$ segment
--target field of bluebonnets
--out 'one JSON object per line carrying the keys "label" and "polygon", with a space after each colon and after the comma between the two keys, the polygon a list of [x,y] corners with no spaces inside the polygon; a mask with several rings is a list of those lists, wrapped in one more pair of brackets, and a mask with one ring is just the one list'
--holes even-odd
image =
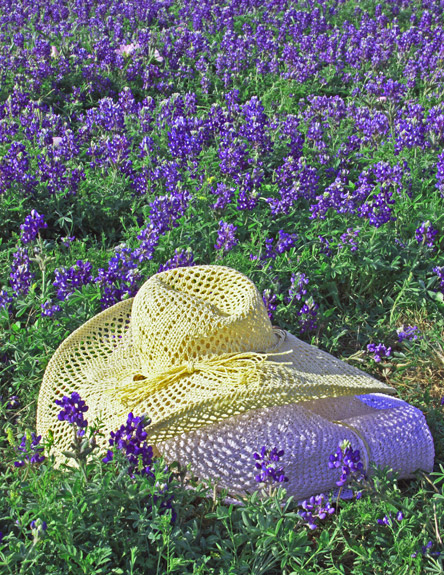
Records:
{"label": "field of bluebonnets", "polygon": [[[444,369],[444,4],[436,0],[0,0],[0,451],[0,573],[140,574],[145,573],[254,574],[303,573],[403,574],[443,573],[444,501],[444,430],[442,398]],[[378,471],[353,500],[327,503],[326,496],[299,506],[275,488],[268,498],[246,497],[243,506],[231,505],[205,484],[187,490],[185,471],[153,459],[148,446],[123,444],[106,464],[96,449],[89,453],[88,432],[76,442],[77,468],[54,469],[49,443],[33,435],[38,389],[49,358],[65,337],[99,311],[135,294],[144,281],[161,269],[213,263],[231,266],[248,275],[260,289],[274,323],[395,386],[400,397],[423,409],[435,439],[436,472],[397,484],[386,470]],[[264,483],[273,483],[279,464],[264,452]],[[73,414],[66,402],[61,412],[83,431],[83,412]],[[358,465],[342,454],[351,482]],[[143,440],[143,420],[126,423]],[[254,456],[245,474],[256,474]],[[131,451],[140,454],[140,464],[128,457]]]}

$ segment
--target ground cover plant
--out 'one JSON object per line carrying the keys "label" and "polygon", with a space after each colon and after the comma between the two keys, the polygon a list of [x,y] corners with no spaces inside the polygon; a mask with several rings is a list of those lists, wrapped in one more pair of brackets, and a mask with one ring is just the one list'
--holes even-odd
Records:
{"label": "ground cover plant", "polygon": [[[0,0],[0,571],[6,573],[385,573],[442,573],[444,428],[443,420],[444,328],[444,7],[439,0],[161,0]],[[141,443],[137,448],[140,463],[128,460],[128,449],[114,445],[109,454],[98,454],[93,435],[101,429],[74,416],[73,453],[77,468],[54,469],[50,441],[33,436],[37,394],[47,361],[65,337],[101,310],[135,294],[147,277],[169,268],[213,263],[231,266],[248,275],[260,288],[272,322],[396,387],[399,396],[423,410],[433,434],[436,453],[435,473],[397,484],[387,469],[354,487],[360,498],[334,503],[325,494],[300,505],[285,498],[285,470],[279,469],[279,446],[260,446],[245,474],[256,474],[268,497],[248,496],[240,507],[199,481],[191,491],[182,468],[167,466]],[[344,488],[358,479],[359,458],[344,445],[332,461],[347,467]],[[144,422],[137,413],[126,424],[143,436]],[[74,399],[67,398],[61,410],[66,416]]]}

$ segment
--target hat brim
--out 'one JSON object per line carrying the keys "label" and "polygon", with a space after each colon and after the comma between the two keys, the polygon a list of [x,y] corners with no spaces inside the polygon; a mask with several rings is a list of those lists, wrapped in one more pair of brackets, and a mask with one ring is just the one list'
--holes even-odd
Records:
{"label": "hat brim", "polygon": [[56,454],[68,449],[72,441],[72,430],[67,422],[58,420],[59,408],[54,401],[75,391],[87,402],[89,410],[86,414],[89,424],[99,420],[105,437],[125,423],[127,413],[133,411],[134,415],[146,414],[153,422],[147,429],[151,443],[167,440],[255,409],[298,403],[304,401],[330,397],[351,396],[364,393],[395,393],[394,389],[352,366],[286,332],[286,338],[277,350],[268,357],[275,363],[260,365],[257,379],[245,383],[241,386],[212,377],[199,371],[184,376],[152,394],[137,405],[124,405],[110,392],[121,385],[122,381],[140,372],[140,361],[133,344],[131,321],[133,298],[115,305],[95,316],[70,335],[55,352],[46,369],[39,395],[37,413],[37,433],[44,435],[51,429],[57,448]]}
{"label": "hat brim", "polygon": [[276,447],[285,451],[278,466],[283,468],[288,481],[282,484],[288,494],[300,499],[335,489],[342,469],[328,469],[328,459],[342,441],[349,440],[354,450],[359,449],[362,462],[370,473],[369,461],[382,468],[389,467],[401,478],[411,478],[418,468],[430,473],[433,468],[434,450],[432,437],[424,416],[420,410],[399,399],[380,394],[371,394],[362,396],[329,398],[295,404],[258,409],[171,439],[156,445],[167,461],[178,461],[182,464],[189,465],[193,474],[202,480],[209,480],[232,493],[252,492],[258,488],[253,453],[260,452],[262,445],[269,449]]}

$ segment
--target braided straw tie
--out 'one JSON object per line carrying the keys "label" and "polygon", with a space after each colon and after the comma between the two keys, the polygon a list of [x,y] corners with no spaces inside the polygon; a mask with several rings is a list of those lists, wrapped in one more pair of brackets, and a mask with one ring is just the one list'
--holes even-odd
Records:
{"label": "braided straw tie", "polygon": [[259,368],[265,364],[281,366],[286,365],[292,365],[291,362],[276,362],[268,359],[270,355],[279,356],[290,354],[291,350],[278,353],[264,353],[248,352],[233,354],[228,353],[214,356],[206,356],[195,362],[188,362],[148,376],[141,374],[134,375],[131,382],[109,388],[105,391],[110,397],[133,409],[152,395],[183,377],[198,372],[221,377],[222,376],[236,387],[245,385],[257,379],[259,374]]}

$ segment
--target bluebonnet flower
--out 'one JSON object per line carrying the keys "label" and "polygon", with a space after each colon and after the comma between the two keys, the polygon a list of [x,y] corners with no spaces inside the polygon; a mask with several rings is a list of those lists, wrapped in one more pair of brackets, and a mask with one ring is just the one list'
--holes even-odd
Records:
{"label": "bluebonnet flower", "polygon": [[239,192],[237,200],[237,209],[250,211],[254,209],[258,202],[260,195],[259,189],[262,182],[262,172],[253,170],[253,174],[247,173],[240,175],[235,174],[233,177],[234,181],[239,185]]}
{"label": "bluebonnet flower", "polygon": [[133,259],[137,260],[141,263],[148,260],[152,259],[155,250],[159,242],[159,238],[171,229],[178,226],[178,221],[184,214],[188,207],[191,197],[190,193],[177,191],[169,196],[158,196],[150,205],[150,222],[141,232],[137,237],[141,242],[139,247],[133,253]]}
{"label": "bluebonnet flower", "polygon": [[362,475],[363,465],[360,459],[360,450],[353,450],[349,441],[342,441],[334,453],[330,455],[328,465],[329,469],[341,468],[341,474],[340,479],[335,483],[339,487],[344,486],[350,478],[352,476],[358,477]]}
{"label": "bluebonnet flower", "polygon": [[[272,198],[267,198],[266,201],[270,205],[272,215],[277,215],[281,213],[288,214],[296,202],[301,198],[310,199],[315,197],[317,192],[319,181],[319,176],[317,170],[313,167],[306,164],[305,158],[300,158],[296,159],[292,154],[284,159],[284,164],[275,171],[280,199]],[[301,147],[303,142],[300,142]]]}
{"label": "bluebonnet flower", "polygon": [[23,224],[21,224],[20,228],[22,231],[21,240],[24,245],[31,242],[36,238],[39,231],[41,229],[47,228],[47,224],[44,220],[44,216],[39,214],[36,210],[32,210],[29,215],[27,215]]}
{"label": "bluebonnet flower", "polygon": [[47,525],[45,521],[42,521],[38,519],[36,520],[31,521],[30,526],[31,529],[38,529],[39,527],[44,531],[46,531],[47,527]]}
{"label": "bluebonnet flower", "polygon": [[340,242],[338,245],[339,250],[347,245],[351,246],[350,247],[350,251],[355,253],[358,249],[358,245],[356,241],[357,236],[359,235],[360,231],[359,229],[355,230],[352,228],[347,228],[347,232],[340,236]]}
{"label": "bluebonnet flower", "polygon": [[45,460],[45,456],[42,455],[44,448],[39,446],[41,439],[41,435],[36,437],[36,433],[32,433],[29,437],[26,435],[23,436],[20,444],[17,448],[17,451],[23,454],[19,460],[14,463],[15,467],[23,467],[27,463],[32,465],[41,463]]}
{"label": "bluebonnet flower", "polygon": [[298,319],[301,334],[306,332],[315,330],[317,327],[317,311],[320,306],[311,299],[310,300],[306,300],[302,307],[298,312],[299,320]]}
{"label": "bluebonnet flower", "polygon": [[383,344],[382,343],[376,344],[372,343],[367,345],[367,349],[369,353],[373,353],[375,362],[380,362],[383,354],[386,357],[390,357],[391,353],[391,347],[387,347]]}
{"label": "bluebonnet flower", "polygon": [[398,341],[401,342],[405,340],[411,341],[414,340],[418,339],[419,329],[417,326],[403,326],[397,329]]}
{"label": "bluebonnet flower", "polygon": [[295,244],[298,238],[297,234],[291,234],[279,229],[278,236],[275,240],[272,238],[266,238],[264,242],[264,249],[260,256],[250,254],[250,260],[257,260],[261,263],[261,267],[271,260],[275,260],[277,256],[290,250]]}
{"label": "bluebonnet flower", "polygon": [[305,273],[297,272],[299,273],[292,273],[290,280],[291,284],[288,293],[287,303],[291,303],[294,299],[300,301],[303,296],[307,294],[306,286],[309,284],[309,280]]}
{"label": "bluebonnet flower", "polygon": [[182,116],[174,120],[173,126],[168,133],[168,146],[170,153],[173,158],[178,158],[184,161],[198,157],[202,149],[203,142],[201,133],[198,132],[195,119],[188,119]]}
{"label": "bluebonnet flower", "polygon": [[[154,477],[151,467],[153,460],[153,449],[145,441],[148,435],[144,428],[151,422],[143,417],[134,417],[133,413],[128,413],[126,425],[122,424],[119,430],[110,433],[109,445],[118,449],[125,455],[129,463],[129,467],[128,471],[131,476],[138,474]],[[105,464],[112,461],[114,457],[113,451],[109,449],[106,455],[102,460]]]}
{"label": "bluebonnet flower", "polygon": [[[429,540],[427,544],[422,546],[421,551],[422,556],[428,555],[438,557],[442,554],[438,551],[430,551],[430,550],[433,546],[433,541]],[[414,559],[418,554],[418,552],[415,552],[411,555]]]}
{"label": "bluebonnet flower", "polygon": [[329,498],[323,494],[310,497],[308,500],[304,500],[301,504],[303,511],[298,511],[301,517],[311,530],[315,530],[318,526],[315,521],[317,519],[323,520],[327,517],[335,512],[335,508],[331,504]]}
{"label": "bluebonnet flower", "polygon": [[436,188],[439,190],[441,197],[444,197],[444,152],[443,152],[439,155],[438,156],[437,169],[436,180],[437,178]]}
{"label": "bluebonnet flower", "polygon": [[72,295],[76,289],[77,289],[92,282],[93,280],[91,273],[92,265],[89,261],[77,260],[75,265],[68,268],[63,267],[55,269],[54,273],[55,277],[53,284],[57,291],[57,298],[62,301],[64,301]]}
{"label": "bluebonnet flower", "polygon": [[7,152],[2,158],[0,165],[0,190],[3,192],[18,185],[24,193],[28,194],[32,193],[36,184],[36,178],[29,173],[31,162],[24,143],[14,141]]}
{"label": "bluebonnet flower", "polygon": [[10,282],[14,295],[18,296],[21,295],[27,295],[29,291],[34,275],[30,270],[30,261],[28,252],[26,248],[19,247],[13,255],[13,262],[11,267]]}
{"label": "bluebonnet flower", "polygon": [[1,290],[0,293],[0,308],[2,309],[6,309],[9,311],[11,306],[9,305],[12,303],[13,299],[8,293],[6,290]]}
{"label": "bluebonnet flower", "polygon": [[84,414],[88,411],[89,407],[85,403],[77,392],[72,392],[71,397],[63,396],[61,400],[55,400],[55,404],[63,408],[59,413],[58,416],[59,421],[67,421],[78,429],[77,436],[82,437],[88,424],[87,420],[84,419]]}
{"label": "bluebonnet flower", "polygon": [[191,267],[195,265],[194,256],[190,249],[181,249],[183,250],[176,249],[173,257],[171,258],[164,264],[159,266],[159,273],[170,269],[174,269],[178,267]]}
{"label": "bluebonnet flower", "polygon": [[440,266],[435,266],[432,271],[437,275],[439,280],[440,280],[440,284],[439,288],[444,292],[444,266],[438,267]]}
{"label": "bluebonnet flower", "polygon": [[62,244],[66,247],[70,247],[71,243],[76,239],[75,236],[67,236],[61,238]]}
{"label": "bluebonnet flower", "polygon": [[274,312],[277,310],[278,300],[276,295],[272,293],[270,289],[263,290],[262,296],[263,302],[266,308],[270,321],[273,321],[274,317]]}
{"label": "bluebonnet flower", "polygon": [[225,94],[225,98],[227,105],[228,110],[230,114],[235,116],[239,113],[240,109],[240,106],[238,105],[239,99],[239,90],[237,89],[232,89],[232,90],[228,92]]}
{"label": "bluebonnet flower", "polygon": [[39,518],[38,519],[31,521],[30,526],[31,531],[35,542],[44,537],[45,533],[47,529],[47,523]]}
{"label": "bluebonnet flower", "polygon": [[270,484],[286,482],[289,480],[285,475],[284,470],[278,463],[284,454],[284,450],[279,450],[275,447],[271,450],[264,446],[263,445],[259,453],[253,453],[253,456],[256,461],[255,465],[256,469],[260,470],[259,474],[255,476],[255,480],[260,483]]}
{"label": "bluebonnet flower", "polygon": [[130,297],[134,296],[138,290],[139,282],[142,276],[138,268],[138,258],[141,252],[134,252],[124,244],[116,247],[114,251],[114,256],[109,260],[107,268],[100,268],[95,281],[102,289],[101,305],[104,309],[122,300],[126,295]]}
{"label": "bluebonnet flower", "polygon": [[330,246],[330,241],[326,238],[320,235],[318,235],[318,239],[319,239],[321,245],[320,250],[320,252],[324,254],[328,257],[331,257],[333,254],[332,250]]}
{"label": "bluebonnet flower", "polygon": [[44,317],[53,317],[55,313],[57,313],[61,311],[61,309],[60,305],[51,303],[51,300],[49,300],[42,304],[41,305],[41,316]]}
{"label": "bluebonnet flower", "polygon": [[248,167],[247,146],[244,142],[239,142],[239,140],[233,132],[225,132],[222,137],[219,147],[218,154],[220,161],[219,165],[222,173],[230,176],[234,176],[245,171]]}
{"label": "bluebonnet flower", "polygon": [[[384,525],[391,526],[393,522],[391,513],[388,514],[390,515],[386,515],[381,519],[377,519],[377,523],[380,525]],[[399,522],[403,520],[404,518],[404,514],[400,510],[396,515],[396,520]]]}
{"label": "bluebonnet flower", "polygon": [[284,232],[283,230],[278,230],[278,238],[276,238],[276,243],[275,250],[277,254],[282,254],[288,251],[293,247],[298,238],[297,234],[293,234]]}
{"label": "bluebonnet flower", "polygon": [[272,151],[272,144],[268,132],[269,123],[263,106],[259,99],[255,96],[242,106],[242,113],[246,123],[240,127],[239,135],[245,138],[255,149],[259,150],[263,153]]}
{"label": "bluebonnet flower", "polygon": [[416,239],[419,244],[423,244],[430,248],[434,248],[434,241],[436,236],[438,232],[437,230],[433,228],[429,221],[423,223],[416,230],[415,235]]}
{"label": "bluebonnet flower", "polygon": [[370,224],[377,228],[378,228],[390,221],[394,221],[396,219],[392,214],[392,207],[396,201],[392,198],[393,194],[391,191],[382,191],[374,195],[362,205],[358,207],[357,214],[358,212],[359,217],[367,218]]}
{"label": "bluebonnet flower", "polygon": [[221,250],[225,253],[231,250],[238,244],[238,240],[235,236],[235,234],[237,227],[232,224],[227,223],[222,220],[219,223],[218,235],[216,243],[213,247],[217,250]]}
{"label": "bluebonnet flower", "polygon": [[0,532],[0,544],[1,546],[4,537],[2,532]]}
{"label": "bluebonnet flower", "polygon": [[151,223],[143,229],[137,237],[140,241],[139,247],[135,250],[134,249],[133,255],[136,260],[141,263],[152,259],[156,248],[159,242],[160,234],[158,229]]}
{"label": "bluebonnet flower", "polygon": [[[7,403],[6,405],[6,409],[10,410],[14,409],[18,409],[20,406],[20,401],[18,397],[19,396],[14,395],[9,398]],[[1,397],[0,395],[0,399],[1,401]]]}
{"label": "bluebonnet flower", "polygon": [[216,186],[216,190],[212,187],[209,192],[217,197],[216,201],[211,207],[215,210],[223,210],[232,200],[234,196],[235,190],[234,188],[230,188],[223,183],[219,182]]}

